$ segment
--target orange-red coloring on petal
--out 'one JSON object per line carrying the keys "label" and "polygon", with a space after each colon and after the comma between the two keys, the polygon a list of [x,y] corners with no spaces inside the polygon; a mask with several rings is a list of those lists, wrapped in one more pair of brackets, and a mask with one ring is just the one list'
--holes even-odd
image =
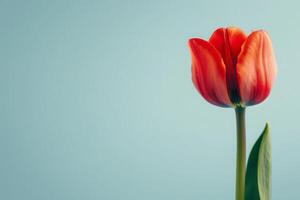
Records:
{"label": "orange-red coloring on petal", "polygon": [[189,46],[191,51],[192,63],[192,79],[196,88],[207,101],[218,106],[227,107],[238,105],[252,105],[260,103],[268,97],[276,76],[276,62],[271,40],[266,32],[262,30],[252,32],[248,37],[241,29],[234,27],[220,28],[214,32],[208,41],[198,38],[193,38],[189,40]]}

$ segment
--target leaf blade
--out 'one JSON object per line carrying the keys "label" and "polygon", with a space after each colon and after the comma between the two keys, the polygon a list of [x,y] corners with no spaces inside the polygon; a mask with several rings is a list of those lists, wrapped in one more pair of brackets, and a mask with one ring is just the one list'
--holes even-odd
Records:
{"label": "leaf blade", "polygon": [[270,133],[268,124],[267,123],[261,135],[256,142],[251,151],[248,161],[246,174],[245,193],[245,200],[271,200],[271,146]]}

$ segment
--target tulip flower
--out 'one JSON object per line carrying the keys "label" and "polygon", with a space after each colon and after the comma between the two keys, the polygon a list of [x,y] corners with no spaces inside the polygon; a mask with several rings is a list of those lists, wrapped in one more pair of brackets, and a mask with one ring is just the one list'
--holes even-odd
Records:
{"label": "tulip flower", "polygon": [[[271,40],[267,32],[263,30],[254,31],[248,36],[240,29],[236,27],[230,27],[228,28],[219,28],[214,32],[208,41],[198,38],[193,38],[189,40],[189,44],[192,61],[192,80],[194,85],[199,92],[208,102],[221,107],[233,107],[236,113],[237,131],[237,162],[236,185],[236,200],[243,200],[245,196],[246,153],[245,108],[248,106],[258,104],[264,101],[269,95],[275,80],[277,72],[276,62]],[[270,129],[266,128],[265,132]],[[263,137],[259,139],[262,141]]]}
{"label": "tulip flower", "polygon": [[246,106],[260,103],[268,97],[276,76],[276,63],[271,41],[267,33],[262,30],[252,32],[248,37],[243,31],[238,28],[221,28],[216,30],[212,35],[208,41],[198,38],[189,39],[189,44],[192,56],[192,79],[196,88],[207,101],[213,104],[224,107],[234,107],[238,105]]}

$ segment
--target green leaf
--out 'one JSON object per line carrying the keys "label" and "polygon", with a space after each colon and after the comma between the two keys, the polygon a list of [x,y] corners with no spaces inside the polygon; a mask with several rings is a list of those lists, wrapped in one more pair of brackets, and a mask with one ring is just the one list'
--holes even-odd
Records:
{"label": "green leaf", "polygon": [[271,148],[270,133],[268,124],[266,124],[264,130],[259,138],[256,142],[251,151],[248,161],[246,174],[245,191],[245,200],[271,200]]}

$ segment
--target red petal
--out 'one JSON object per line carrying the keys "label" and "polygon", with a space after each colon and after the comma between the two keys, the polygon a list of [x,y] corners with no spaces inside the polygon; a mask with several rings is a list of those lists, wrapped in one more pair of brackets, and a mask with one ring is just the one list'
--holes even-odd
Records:
{"label": "red petal", "polygon": [[241,29],[233,27],[229,27],[231,28],[220,28],[215,31],[210,38],[209,42],[221,53],[224,62],[226,66],[226,74],[227,88],[229,96],[231,100],[231,102],[236,103],[240,102],[240,98],[237,80],[236,73],[236,68],[237,58],[241,50],[241,47],[245,41],[247,37],[246,35]]}
{"label": "red petal", "polygon": [[235,65],[237,58],[241,50],[241,48],[247,37],[245,33],[240,29],[235,27],[230,27],[228,28],[220,28],[215,31],[210,38],[209,41],[214,47],[218,49],[222,56],[224,61],[230,59],[232,60]]}
{"label": "red petal", "polygon": [[189,46],[191,51],[192,63],[192,79],[194,84],[197,89],[206,100],[211,103],[219,106],[226,107],[230,106],[231,104],[230,100],[228,96],[226,85],[226,71],[225,66],[219,53],[211,44],[204,40],[196,38],[189,40]]}
{"label": "red petal", "polygon": [[256,31],[250,34],[242,48],[241,52],[238,58],[237,69],[237,75],[241,98],[244,103],[248,105],[252,105],[257,104],[261,102],[266,99],[269,94],[276,77],[277,70],[275,56],[272,46],[271,40],[268,35],[265,31],[259,30],[261,31]]}

